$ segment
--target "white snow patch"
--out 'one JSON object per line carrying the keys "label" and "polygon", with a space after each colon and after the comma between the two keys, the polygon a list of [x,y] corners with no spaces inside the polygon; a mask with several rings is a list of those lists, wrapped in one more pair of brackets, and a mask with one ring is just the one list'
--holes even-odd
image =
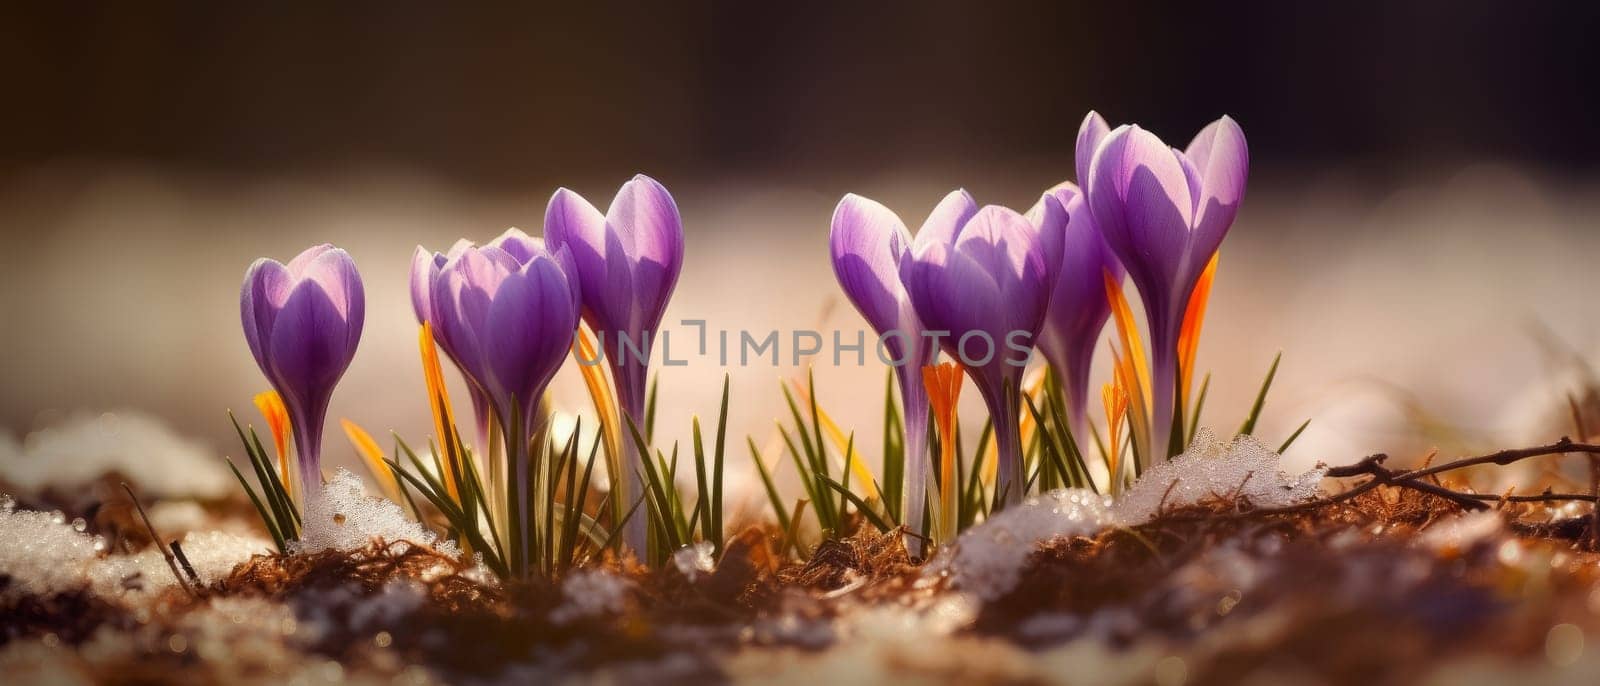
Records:
{"label": "white snow patch", "polygon": [[1149,521],[1164,507],[1192,505],[1211,499],[1237,496],[1246,499],[1256,508],[1281,507],[1312,499],[1318,494],[1320,482],[1328,469],[1320,466],[1293,478],[1282,471],[1279,454],[1254,436],[1240,435],[1228,443],[1217,439],[1209,429],[1201,429],[1187,451],[1169,461],[1152,466],[1129,490],[1118,498],[1115,506],[1116,514],[1123,522],[1134,524]]}
{"label": "white snow patch", "polygon": [[[177,584],[160,550],[151,547],[133,555],[115,555],[102,558],[89,565],[85,572],[88,582],[97,594],[109,597],[121,596],[131,600],[142,594],[158,593]],[[221,531],[190,532],[180,540],[180,547],[203,585],[209,585],[225,578],[239,564],[249,560],[253,555],[269,553],[272,543],[263,539],[242,537]]]}
{"label": "white snow patch", "polygon": [[299,541],[291,545],[295,553],[311,553],[329,550],[350,551],[362,549],[378,539],[388,542],[406,541],[430,547],[448,556],[459,557],[460,551],[454,542],[440,539],[409,516],[398,504],[383,498],[366,496],[361,478],[346,469],[340,469],[331,481],[325,485],[320,494],[307,497],[302,509],[303,524]]}
{"label": "white snow patch", "polygon": [[709,541],[701,541],[691,545],[685,546],[674,552],[673,557],[673,562],[677,569],[691,582],[695,581],[700,574],[711,573],[716,568],[712,555],[715,546]]}
{"label": "white snow patch", "polygon": [[1117,524],[1118,520],[1110,509],[1111,499],[1083,489],[1060,489],[1033,498],[1005,510],[965,532],[927,567],[928,571],[950,575],[955,587],[987,599],[999,597],[1013,588],[1019,579],[1023,564],[1039,544],[1059,536],[1090,535]]}
{"label": "white snow patch", "polygon": [[[54,594],[88,588],[103,597],[133,599],[141,595],[161,592],[177,583],[160,550],[152,547],[133,555],[104,555],[105,543],[100,537],[83,533],[59,514],[15,509],[8,498],[0,501],[0,574],[11,577],[13,585],[4,593]],[[179,544],[204,585],[216,582],[254,554],[267,552],[270,542],[219,532],[204,532],[187,534]]]}
{"label": "white snow patch", "polygon": [[1314,498],[1327,468],[1321,466],[1294,477],[1281,471],[1279,455],[1253,436],[1239,436],[1229,443],[1218,440],[1209,430],[1201,429],[1187,452],[1150,469],[1125,493],[1114,499],[1081,489],[1062,489],[1038,496],[1007,509],[967,531],[925,568],[924,574],[948,575],[954,587],[990,601],[1014,589],[1026,560],[1040,544],[1058,537],[1091,535],[1110,527],[1136,525],[1151,520],[1161,509],[1195,504],[1216,497],[1241,496],[1258,508],[1287,506]]}
{"label": "white snow patch", "polygon": [[41,595],[77,589],[86,585],[85,570],[105,547],[104,541],[77,531],[59,514],[16,509],[10,496],[0,496],[0,571],[0,575],[11,577],[11,583],[1,594],[10,595],[18,592]]}
{"label": "white snow patch", "polygon": [[628,579],[603,568],[588,570],[578,570],[566,577],[562,584],[564,603],[551,612],[550,619],[557,624],[566,624],[579,619],[618,614],[626,609],[628,595],[633,585]]}
{"label": "white snow patch", "polygon": [[180,436],[156,418],[137,412],[74,414],[58,424],[30,432],[20,444],[10,435],[0,436],[0,478],[34,494],[50,488],[65,490],[81,487],[110,472],[120,472],[136,482],[144,494],[156,497],[193,497],[211,499],[226,497],[238,486],[218,456],[196,441]]}

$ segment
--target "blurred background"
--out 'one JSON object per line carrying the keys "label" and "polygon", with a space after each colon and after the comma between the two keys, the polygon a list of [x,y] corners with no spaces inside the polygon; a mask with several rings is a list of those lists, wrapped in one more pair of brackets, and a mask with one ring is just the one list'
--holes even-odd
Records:
{"label": "blurred background", "polygon": [[[148,412],[223,452],[237,453],[224,409],[255,419],[250,396],[266,387],[239,333],[236,292],[245,267],[259,255],[282,259],[323,240],[350,249],[366,276],[369,315],[361,350],[334,400],[333,414],[419,439],[428,429],[406,280],[412,248],[442,249],[461,236],[483,241],[514,225],[539,234],[547,197],[564,184],[601,206],[633,172],[648,172],[673,190],[687,226],[687,263],[667,320],[706,319],[712,330],[864,329],[835,286],[825,253],[829,215],[839,196],[852,191],[886,202],[914,227],[943,193],[964,186],[984,202],[1027,208],[1043,189],[1072,176],[1074,133],[1090,108],[1116,123],[1136,121],[1178,146],[1224,112],[1241,122],[1252,150],[1250,192],[1224,249],[1198,366],[1216,372],[1206,423],[1236,427],[1276,350],[1286,358],[1261,426],[1274,443],[1308,416],[1315,421],[1290,454],[1300,462],[1552,438],[1567,430],[1566,396],[1600,352],[1600,128],[1593,123],[1599,4],[1578,2],[1235,3],[1225,10],[1168,3],[806,3],[786,10],[746,1],[470,10],[419,3],[117,5],[42,3],[0,9],[0,322],[0,427],[17,437],[77,412]],[[686,438],[691,413],[713,415],[723,370],[733,374],[732,434],[765,441],[782,406],[777,379],[801,373],[783,343],[784,365],[726,369],[700,356],[662,373],[662,437]],[[823,361],[816,367],[822,403],[866,445],[877,445],[884,369]],[[588,404],[573,366],[556,383],[557,406],[580,413]],[[354,462],[341,436],[328,436],[333,462]],[[982,421],[976,392],[967,393],[969,423]],[[695,333],[678,327],[675,357]]]}

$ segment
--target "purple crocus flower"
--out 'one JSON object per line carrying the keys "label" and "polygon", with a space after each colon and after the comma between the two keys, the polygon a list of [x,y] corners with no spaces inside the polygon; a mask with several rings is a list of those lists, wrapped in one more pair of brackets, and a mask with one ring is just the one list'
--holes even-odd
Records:
{"label": "purple crocus flower", "polygon": [[[545,237],[551,249],[570,249],[583,296],[583,318],[595,332],[609,366],[623,412],[642,432],[644,425],[645,396],[653,338],[679,276],[684,248],[682,224],[675,201],[664,186],[641,173],[622,185],[604,215],[576,192],[561,187],[549,201],[545,221]],[[639,458],[633,440],[622,440],[626,478],[620,479],[622,503],[630,504],[644,493]],[[624,539],[636,552],[644,553],[647,537],[647,517],[630,518]],[[607,340],[614,348],[606,354]]]}
{"label": "purple crocus flower", "polygon": [[901,394],[905,427],[905,463],[900,520],[910,526],[913,534],[921,535],[924,505],[931,486],[927,459],[929,403],[920,369],[932,362],[936,350],[922,334],[923,327],[899,274],[900,261],[913,244],[910,233],[896,214],[878,202],[850,193],[841,200],[833,215],[830,236],[830,253],[836,278],[852,303],[878,334],[888,356],[895,364],[894,371]]}
{"label": "purple crocus flower", "polygon": [[[1088,209],[1084,205],[1084,197],[1075,184],[1064,182],[1046,191],[1066,212],[1069,218],[1065,225],[1057,272],[1044,325],[1037,344],[1059,379],[1066,397],[1067,417],[1075,437],[1082,439],[1087,431],[1089,379],[1093,356],[1102,331],[1110,315],[1110,306],[1105,293],[1104,280],[1106,273],[1120,283],[1125,270],[1106,244]],[[1046,202],[1042,199],[1025,215],[1037,227],[1042,226],[1046,215]]]}
{"label": "purple crocus flower", "polygon": [[[530,531],[535,514],[528,509],[535,500],[522,494],[532,481],[530,445],[534,427],[540,423],[538,400],[566,358],[579,320],[580,294],[569,251],[559,248],[552,254],[531,240],[508,246],[464,247],[441,267],[428,293],[431,321],[435,323],[443,348],[450,351],[464,375],[483,393],[505,436],[510,491],[506,500],[511,540],[510,563],[513,570],[524,570],[530,561]],[[526,250],[526,260],[518,257],[516,250]]]}
{"label": "purple crocus flower", "polygon": [[1125,266],[1143,302],[1149,320],[1152,355],[1152,445],[1164,444],[1173,431],[1178,377],[1178,341],[1182,320],[1195,284],[1231,226],[1244,193],[1248,171],[1248,153],[1245,138],[1238,124],[1227,115],[1205,127],[1183,151],[1170,147],[1153,134],[1136,126],[1123,125],[1108,133],[1098,115],[1091,112],[1080,133],[1078,149],[1080,166],[1086,146],[1094,149],[1086,181],[1087,204],[1108,245]]}
{"label": "purple crocus flower", "polygon": [[[419,324],[425,322],[432,323],[434,338],[448,357],[459,369],[460,364],[455,352],[448,345],[433,314],[431,291],[443,268],[449,260],[460,255],[475,244],[465,239],[460,239],[446,253],[430,252],[419,245],[414,252],[410,281],[412,305]],[[505,252],[521,265],[531,261],[537,252],[543,249],[542,242],[513,227],[508,229],[488,244]],[[469,382],[468,388],[474,416],[479,449],[486,450],[489,443],[491,409],[488,397],[483,390]]]}
{"label": "purple crocus flower", "polygon": [[912,250],[902,258],[901,274],[919,317],[932,333],[942,333],[941,348],[960,362],[975,383],[991,414],[999,460],[997,485],[1007,505],[1020,503],[1024,486],[1019,429],[1021,375],[1044,320],[1054,274],[1046,259],[1047,244],[1059,239],[1067,214],[1053,195],[1042,198],[1041,222],[1037,228],[1016,211],[997,206],[979,207],[965,191],[956,191],[943,198],[916,237]]}
{"label": "purple crocus flower", "polygon": [[364,321],[364,289],[358,272],[348,252],[324,243],[305,250],[286,265],[267,258],[258,259],[247,270],[241,291],[241,317],[246,340],[259,366],[288,409],[298,455],[299,476],[304,494],[315,494],[321,491],[320,449],[325,418],[333,389],[351,362],[360,338]]}

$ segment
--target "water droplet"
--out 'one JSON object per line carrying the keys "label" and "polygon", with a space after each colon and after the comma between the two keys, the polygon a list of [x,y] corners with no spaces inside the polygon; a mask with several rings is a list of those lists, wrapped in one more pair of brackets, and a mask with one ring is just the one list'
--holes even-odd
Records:
{"label": "water droplet", "polygon": [[1545,653],[1548,660],[1555,666],[1562,667],[1572,665],[1581,657],[1584,651],[1585,638],[1582,630],[1573,624],[1565,623],[1552,627],[1547,634],[1545,645]]}
{"label": "water droplet", "polygon": [[66,523],[66,519],[64,513],[58,510],[50,512],[51,522],[57,525]]}
{"label": "water droplet", "polygon": [[1505,541],[1499,548],[1497,552],[1497,556],[1501,563],[1509,566],[1517,564],[1521,558],[1521,548],[1519,543],[1515,539]]}
{"label": "water droplet", "polygon": [[73,519],[71,526],[75,530],[81,533],[87,531],[87,521],[82,517],[78,517]]}
{"label": "water droplet", "polygon": [[1154,682],[1160,686],[1183,686],[1187,680],[1187,663],[1179,656],[1167,656],[1158,661],[1154,668]]}

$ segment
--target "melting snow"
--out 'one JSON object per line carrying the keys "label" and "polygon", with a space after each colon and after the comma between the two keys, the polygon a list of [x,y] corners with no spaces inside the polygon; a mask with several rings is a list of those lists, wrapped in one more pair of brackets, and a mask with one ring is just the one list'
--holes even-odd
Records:
{"label": "melting snow", "polygon": [[712,556],[715,546],[709,541],[701,541],[694,544],[686,546],[674,552],[673,557],[673,562],[677,569],[691,582],[695,581],[700,574],[713,572],[716,566]]}
{"label": "melting snow", "polygon": [[557,624],[566,624],[579,619],[607,615],[619,614],[625,610],[632,583],[628,579],[602,568],[588,570],[578,570],[566,577],[562,584],[564,603],[551,612],[550,619]]}
{"label": "melting snow", "polygon": [[300,539],[294,546],[295,552],[310,553],[328,550],[350,551],[364,548],[377,538],[387,542],[407,541],[431,547],[448,556],[460,556],[460,551],[453,541],[442,540],[418,523],[397,504],[387,499],[367,496],[360,478],[346,469],[340,469],[331,481],[325,485],[320,495],[307,498],[302,509],[303,524]]}
{"label": "melting snow", "polygon": [[142,492],[157,497],[195,497],[211,499],[228,497],[238,486],[218,456],[199,443],[178,435],[156,418],[135,412],[74,415],[59,424],[29,433],[21,443],[9,435],[0,435],[0,478],[30,493],[52,488],[64,490],[80,487],[110,472],[135,476]]}
{"label": "melting snow", "polygon": [[992,601],[1016,586],[1024,563],[1039,545],[1056,537],[1090,535],[1110,527],[1136,525],[1152,519],[1161,509],[1199,503],[1211,498],[1238,495],[1257,507],[1279,507],[1315,498],[1326,469],[1321,467],[1294,477],[1281,471],[1279,455],[1253,436],[1239,436],[1229,443],[1217,439],[1209,430],[1199,430],[1188,452],[1151,468],[1123,495],[1115,499],[1079,489],[1062,489],[1038,496],[1000,513],[964,533],[925,570],[925,574],[949,575],[954,587]]}
{"label": "melting snow", "polygon": [[0,574],[11,578],[12,584],[4,590],[9,594],[15,590],[40,595],[79,588],[86,584],[85,570],[106,546],[103,541],[79,532],[66,522],[62,514],[13,509],[14,503],[9,496],[0,503]]}
{"label": "melting snow", "polygon": [[1111,499],[1083,489],[1060,489],[1028,500],[1004,511],[963,533],[952,547],[938,557],[927,569],[941,573],[949,573],[956,587],[987,599],[992,599],[1004,594],[1016,585],[1024,563],[1039,543],[1061,536],[1088,535],[1118,524],[1110,508]]}
{"label": "melting snow", "polygon": [[[9,498],[0,500],[0,575],[10,576],[13,585],[4,591],[46,595],[88,588],[105,597],[131,597],[163,591],[177,582],[159,550],[152,547],[135,555],[103,555],[106,545],[100,537],[83,533],[60,514],[15,509]],[[238,564],[268,550],[269,542],[220,532],[189,533],[181,542],[182,549],[203,583],[210,584],[227,575]]]}
{"label": "melting snow", "polygon": [[1279,507],[1316,498],[1326,468],[1319,467],[1293,478],[1280,469],[1280,455],[1253,436],[1241,435],[1228,442],[1217,439],[1209,430],[1200,430],[1186,452],[1166,462],[1154,465],[1125,493],[1118,498],[1115,508],[1117,516],[1124,522],[1135,524],[1150,520],[1164,507],[1190,505],[1214,498],[1224,498],[1236,495],[1247,500],[1256,507]]}

